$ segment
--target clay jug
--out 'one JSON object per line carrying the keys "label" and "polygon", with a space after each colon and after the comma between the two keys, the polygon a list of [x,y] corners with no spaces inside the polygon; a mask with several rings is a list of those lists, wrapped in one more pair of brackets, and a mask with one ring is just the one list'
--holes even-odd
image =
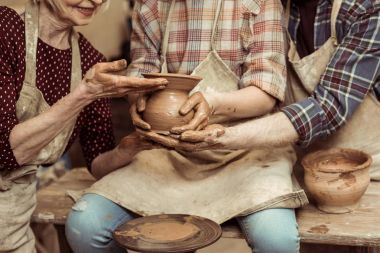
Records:
{"label": "clay jug", "polygon": [[371,156],[361,151],[350,149],[335,148],[333,149],[317,151],[306,155],[302,161],[302,164],[305,170],[305,184],[314,199],[316,200],[318,209],[330,213],[345,213],[350,212],[357,208],[360,199],[365,192],[370,182],[369,167],[372,162]]}
{"label": "clay jug", "polygon": [[168,134],[170,129],[175,126],[179,126],[187,124],[194,116],[194,112],[192,111],[185,115],[181,115],[179,112],[181,106],[187,101],[189,92],[203,79],[199,77],[179,74],[165,74],[151,73],[142,75],[146,78],[164,78],[168,80],[168,84],[166,88],[162,90],[154,92],[149,98],[147,102],[146,108],[143,114],[143,119],[151,125],[151,130],[163,134]]}

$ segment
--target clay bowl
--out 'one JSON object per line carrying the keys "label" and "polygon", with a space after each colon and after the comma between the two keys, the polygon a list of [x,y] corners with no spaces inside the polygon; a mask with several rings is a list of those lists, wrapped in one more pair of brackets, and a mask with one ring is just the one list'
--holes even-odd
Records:
{"label": "clay bowl", "polygon": [[162,90],[154,92],[149,98],[147,102],[146,108],[143,114],[143,119],[151,125],[151,130],[160,133],[167,134],[172,127],[184,125],[188,123],[194,116],[194,112],[192,111],[185,115],[180,115],[179,110],[188,98],[189,92],[203,79],[199,77],[179,74],[165,74],[151,73],[142,75],[146,78],[164,78],[168,80],[168,84],[166,88]]}
{"label": "clay bowl", "polygon": [[305,170],[305,183],[307,188],[317,203],[318,209],[328,213],[345,213],[353,211],[358,205],[360,199],[365,192],[370,182],[369,167],[372,162],[371,156],[361,151],[350,149],[336,148],[334,149],[324,150],[311,153],[304,157],[302,164]]}

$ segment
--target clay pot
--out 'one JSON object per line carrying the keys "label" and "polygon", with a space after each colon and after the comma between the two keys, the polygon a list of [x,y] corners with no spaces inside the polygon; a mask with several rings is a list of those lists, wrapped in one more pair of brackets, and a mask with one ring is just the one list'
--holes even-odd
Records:
{"label": "clay pot", "polygon": [[179,74],[151,74],[142,74],[146,78],[163,78],[167,79],[169,83],[165,89],[153,93],[148,100],[143,116],[144,121],[150,124],[152,130],[161,133],[168,133],[171,128],[175,126],[179,126],[187,124],[194,117],[194,112],[192,111],[185,115],[180,115],[179,110],[188,98],[189,92],[203,79],[199,77]]}
{"label": "clay pot", "polygon": [[315,152],[309,154],[302,160],[302,164],[305,170],[305,183],[307,188],[317,203],[318,209],[330,213],[345,213],[353,211],[358,205],[360,199],[365,192],[370,182],[369,167],[372,162],[371,156],[361,151],[350,149],[335,148],[335,149],[324,150]]}

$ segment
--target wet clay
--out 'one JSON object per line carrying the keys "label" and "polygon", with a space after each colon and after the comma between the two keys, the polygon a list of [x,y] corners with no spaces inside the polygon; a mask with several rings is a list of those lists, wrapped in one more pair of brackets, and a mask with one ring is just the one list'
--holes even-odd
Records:
{"label": "wet clay", "polygon": [[320,226],[315,226],[309,229],[307,232],[311,233],[326,234],[329,230],[329,228],[325,225],[318,225]]}
{"label": "wet clay", "polygon": [[203,79],[199,77],[177,74],[144,74],[144,78],[164,78],[168,80],[168,84],[165,89],[156,92],[151,95],[147,102],[146,108],[143,114],[143,120],[150,124],[152,130],[161,133],[167,133],[173,127],[187,124],[194,117],[194,112],[192,111],[185,115],[181,115],[179,112],[181,106],[187,101],[189,92]]}
{"label": "wet clay", "polygon": [[150,223],[144,224],[138,227],[137,227],[142,237],[151,241],[168,242],[172,241],[185,240],[191,237],[195,234],[199,232],[199,229],[195,225],[188,223],[166,222],[160,223]]}
{"label": "wet clay", "polygon": [[113,238],[121,245],[126,248],[139,252],[155,253],[160,252],[174,253],[177,252],[192,252],[198,249],[208,246],[220,238],[222,233],[221,227],[216,223],[210,220],[198,216],[194,216],[177,214],[170,214],[168,215],[157,215],[141,217],[123,224],[117,228],[113,233]]}
{"label": "wet clay", "polygon": [[369,171],[369,167],[372,161],[371,157],[367,154],[360,151],[349,149],[331,149],[329,150],[319,151],[309,154],[303,159],[302,164],[305,169],[305,184],[312,195],[317,202],[317,207],[321,210],[330,213],[344,213],[352,211],[358,206],[361,197],[367,189],[370,180]]}

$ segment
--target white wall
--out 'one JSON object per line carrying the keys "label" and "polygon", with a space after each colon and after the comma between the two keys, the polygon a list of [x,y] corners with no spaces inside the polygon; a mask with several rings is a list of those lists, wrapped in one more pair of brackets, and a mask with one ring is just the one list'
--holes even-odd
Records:
{"label": "white wall", "polygon": [[[129,38],[129,33],[126,21],[129,14],[130,16],[129,4],[129,0],[110,0],[110,5],[107,11],[99,14],[91,24],[86,27],[81,27],[77,29],[84,34],[98,50],[102,52],[107,58],[115,57],[121,55],[121,47],[123,42]],[[19,10],[27,0],[0,0],[0,5],[6,5]]]}

